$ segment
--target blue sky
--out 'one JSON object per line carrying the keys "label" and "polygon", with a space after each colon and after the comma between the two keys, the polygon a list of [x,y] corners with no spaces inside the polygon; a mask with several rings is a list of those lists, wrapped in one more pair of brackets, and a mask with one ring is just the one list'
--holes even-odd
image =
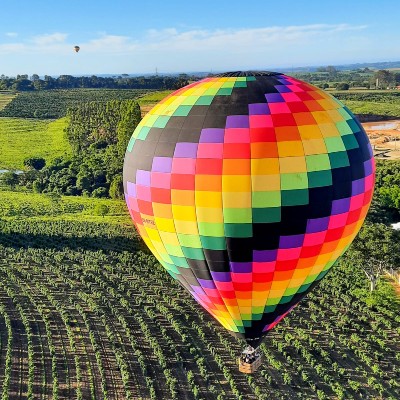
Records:
{"label": "blue sky", "polygon": [[[65,74],[138,73],[167,72],[218,71],[257,69],[272,70],[276,68],[315,65],[334,65],[358,62],[393,61],[400,60],[400,25],[398,19],[398,1],[392,0],[368,1],[334,0],[307,1],[231,0],[205,0],[198,2],[175,0],[164,1],[126,0],[0,0],[1,21],[0,26],[0,74],[11,76],[18,74]],[[79,45],[82,49],[77,55],[73,50],[73,45]]]}

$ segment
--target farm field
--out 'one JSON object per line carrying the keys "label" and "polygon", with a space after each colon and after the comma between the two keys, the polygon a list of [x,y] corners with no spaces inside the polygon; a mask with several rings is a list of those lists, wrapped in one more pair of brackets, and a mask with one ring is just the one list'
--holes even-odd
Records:
{"label": "farm field", "polygon": [[3,110],[0,110],[0,117],[38,118],[45,119],[54,119],[64,117],[68,107],[84,102],[97,101],[103,102],[113,100],[135,99],[149,92],[149,90],[135,89],[78,89],[68,89],[66,90],[52,90],[33,92],[22,92],[15,98],[5,106]]}
{"label": "farm field", "polygon": [[4,91],[0,91],[0,112],[15,96],[15,94],[10,93],[12,92]]}
{"label": "farm field", "polygon": [[[359,271],[354,271],[343,262],[326,277],[316,291],[309,295],[266,339],[261,348],[265,359],[258,373],[250,377],[238,372],[235,360],[244,345],[224,331],[161,267],[136,235],[121,201],[62,197],[59,204],[51,205],[48,196],[2,191],[0,196],[9,205],[0,209],[0,389],[4,398],[83,399],[390,399],[396,399],[400,388],[400,304],[394,300],[393,287],[385,282],[378,290],[387,301],[369,307],[362,299],[366,283]],[[97,202],[109,205],[110,213],[104,217],[92,215]]]}
{"label": "farm field", "polygon": [[1,151],[0,162],[0,169],[13,169],[20,170],[24,169],[23,162],[25,158],[32,157],[42,157],[49,161],[63,155],[67,155],[71,153],[70,146],[64,134],[64,129],[66,126],[66,119],[64,118],[53,121],[32,119],[14,118],[0,118],[0,147]]}

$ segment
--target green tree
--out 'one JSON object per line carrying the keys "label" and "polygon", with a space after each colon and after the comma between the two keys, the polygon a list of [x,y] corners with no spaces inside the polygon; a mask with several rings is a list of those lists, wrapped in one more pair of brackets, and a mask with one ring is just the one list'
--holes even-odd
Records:
{"label": "green tree", "polygon": [[123,184],[122,176],[120,175],[116,175],[110,185],[109,193],[110,197],[114,199],[123,199],[124,195]]}
{"label": "green tree", "polygon": [[94,209],[94,211],[95,215],[99,215],[103,217],[109,213],[109,207],[107,205],[103,204],[97,204]]}
{"label": "green tree", "polygon": [[40,157],[29,157],[31,158],[26,158],[24,161],[24,166],[29,167],[27,168],[32,168],[38,171],[44,168],[46,164],[45,159]]}
{"label": "green tree", "polygon": [[370,284],[370,292],[374,291],[381,275],[384,271],[389,269],[398,264],[400,260],[400,233],[397,231],[383,224],[375,224],[365,223],[345,256],[351,261],[353,265],[357,266],[363,270]]}
{"label": "green tree", "polygon": [[15,172],[11,171],[8,171],[1,174],[0,175],[0,179],[3,185],[11,187],[13,189],[19,182],[19,178],[17,174]]}

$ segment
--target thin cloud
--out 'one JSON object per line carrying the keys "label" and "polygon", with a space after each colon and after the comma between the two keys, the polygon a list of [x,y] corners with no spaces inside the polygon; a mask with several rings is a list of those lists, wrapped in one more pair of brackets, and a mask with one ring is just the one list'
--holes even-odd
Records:
{"label": "thin cloud", "polygon": [[68,36],[68,34],[63,33],[56,33],[39,35],[32,38],[31,42],[32,41],[34,45],[40,46],[44,46],[63,43],[65,42]]}
{"label": "thin cloud", "polygon": [[7,32],[6,31],[5,36],[10,37],[17,37],[18,35],[18,33],[14,32]]}

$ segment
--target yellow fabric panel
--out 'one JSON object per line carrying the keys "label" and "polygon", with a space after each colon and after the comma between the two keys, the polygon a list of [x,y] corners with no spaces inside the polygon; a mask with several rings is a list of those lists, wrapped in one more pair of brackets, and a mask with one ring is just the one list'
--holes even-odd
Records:
{"label": "yellow fabric panel", "polygon": [[195,198],[194,191],[190,190],[184,190],[172,189],[171,192],[171,203],[174,204],[178,205],[187,206],[194,205],[195,202]]}
{"label": "yellow fabric panel", "polygon": [[166,218],[173,218],[172,212],[172,208],[170,204],[154,203],[152,203],[153,211],[155,217]]}
{"label": "yellow fabric panel", "polygon": [[304,151],[305,155],[322,154],[326,154],[327,152],[326,146],[324,140],[322,139],[310,139],[312,140],[307,140],[303,141],[303,143]]}
{"label": "yellow fabric panel", "polygon": [[312,139],[318,139],[322,138],[322,133],[318,126],[316,125],[303,125],[305,126],[300,126],[299,129],[300,135],[303,140]]}
{"label": "yellow fabric panel", "polygon": [[329,114],[325,111],[313,111],[312,114],[317,123],[332,123],[332,120]]}
{"label": "yellow fabric panel", "polygon": [[336,110],[331,110],[327,111],[334,123],[339,122],[343,122],[343,118],[341,114]]}
{"label": "yellow fabric panel", "polygon": [[222,194],[223,202],[223,207],[226,208],[251,208],[252,204],[251,196],[251,192],[225,192],[225,190]]}
{"label": "yellow fabric panel", "polygon": [[281,158],[279,159],[280,167],[280,172],[283,173],[290,173],[307,172],[307,167],[305,158],[304,156],[302,157],[291,157]]}
{"label": "yellow fabric panel", "polygon": [[196,221],[196,216],[195,207],[193,206],[188,206],[176,205],[172,204],[172,210],[175,222],[176,220],[191,221]]}
{"label": "yellow fabric panel", "polygon": [[222,179],[222,188],[223,192],[251,192],[251,179],[250,175],[237,175],[233,176],[223,176]]}
{"label": "yellow fabric panel", "polygon": [[176,220],[175,223],[176,232],[180,233],[191,234],[198,234],[198,229],[197,224],[196,222],[188,221]]}
{"label": "yellow fabric panel", "polygon": [[195,194],[195,203],[197,207],[201,207],[220,208],[222,207],[222,197],[220,192],[197,191],[196,191]]}
{"label": "yellow fabric panel", "polygon": [[196,208],[197,221],[200,222],[221,223],[223,223],[223,213],[221,208],[199,207]]}
{"label": "yellow fabric panel", "polygon": [[168,218],[157,218],[156,216],[155,221],[156,225],[158,230],[160,231],[171,232],[175,232],[175,226],[173,220]]}
{"label": "yellow fabric panel", "polygon": [[304,155],[304,150],[301,141],[283,141],[277,143],[278,147],[279,158],[280,157],[285,157],[300,156]]}
{"label": "yellow fabric panel", "polygon": [[340,136],[340,132],[337,129],[336,125],[333,123],[325,123],[327,124],[322,124],[319,126],[322,133],[323,137],[335,137]]}
{"label": "yellow fabric panel", "polygon": [[279,159],[275,158],[264,158],[262,159],[252,159],[251,162],[251,171],[252,175],[274,175],[279,174]]}
{"label": "yellow fabric panel", "polygon": [[279,191],[281,187],[280,175],[255,175],[251,177],[252,179],[252,191]]}
{"label": "yellow fabric panel", "polygon": [[180,244],[177,236],[176,233],[162,232],[161,231],[159,232],[163,243],[175,246],[180,246]]}

